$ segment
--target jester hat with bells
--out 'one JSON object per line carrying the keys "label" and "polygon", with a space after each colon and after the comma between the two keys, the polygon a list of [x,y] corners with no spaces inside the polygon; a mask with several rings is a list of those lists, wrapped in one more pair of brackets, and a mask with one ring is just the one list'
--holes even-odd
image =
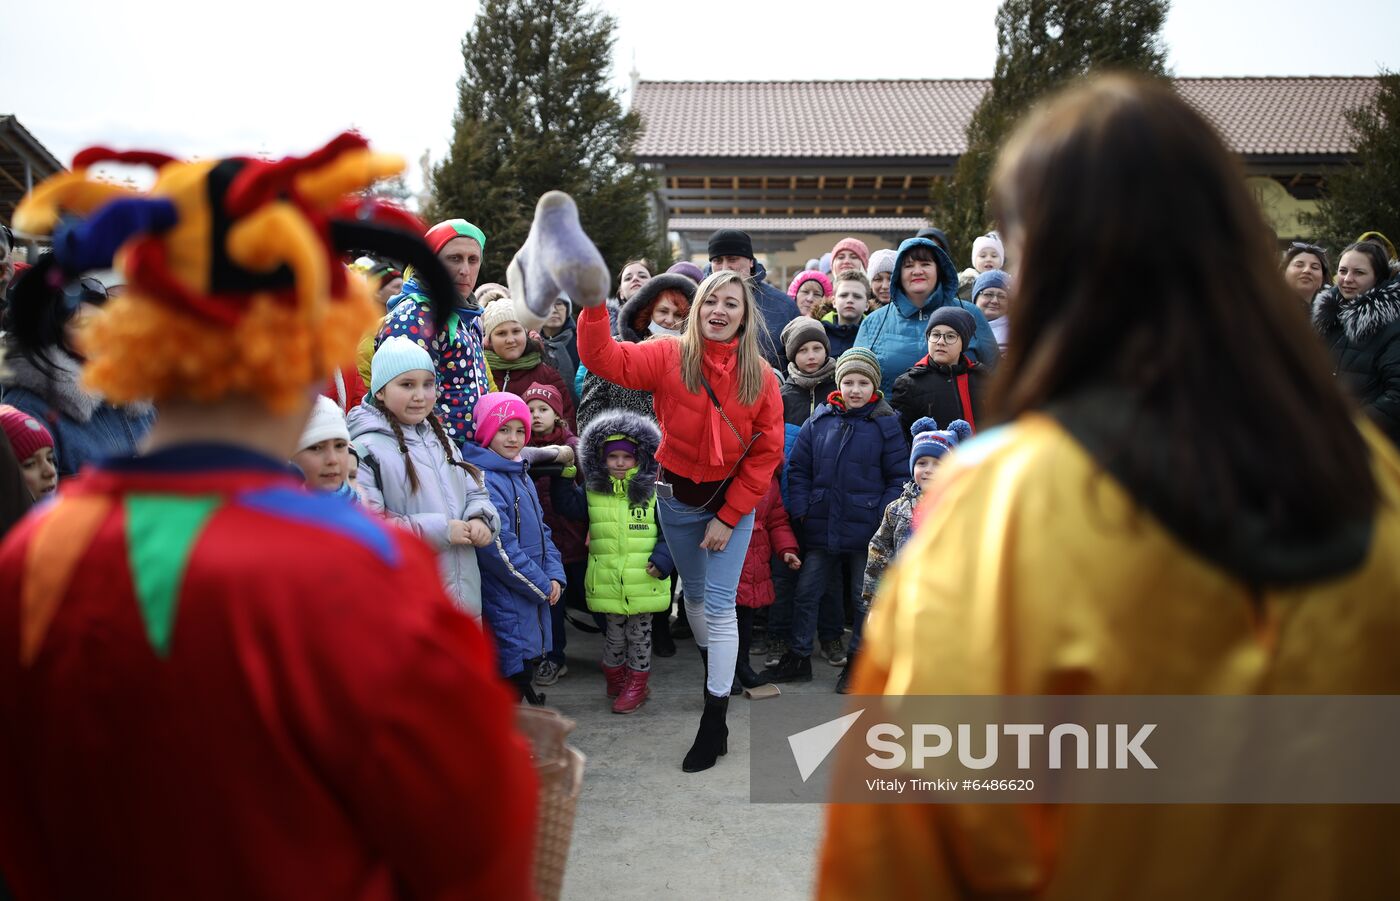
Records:
{"label": "jester hat with bells", "polygon": [[[83,272],[118,265],[127,278],[128,292],[105,305],[79,337],[88,385],[114,403],[184,399],[203,403],[236,396],[255,398],[273,411],[289,411],[338,366],[353,361],[356,344],[381,314],[364,279],[348,272],[340,253],[354,247],[415,264],[428,288],[439,296],[454,296],[454,282],[414,230],[416,219],[404,211],[356,193],[403,168],[401,158],[371,152],[362,136],[346,132],[310,155],[273,161],[239,158],[185,162],[158,153],[90,148],[75,156],[74,169],[43,182],[17,207],[13,225],[26,234],[54,234],[53,249],[17,289],[13,303],[44,302],[36,293],[61,291],[63,283]],[[158,170],[154,186],[145,194],[90,177],[89,167],[104,162],[147,165]]]}

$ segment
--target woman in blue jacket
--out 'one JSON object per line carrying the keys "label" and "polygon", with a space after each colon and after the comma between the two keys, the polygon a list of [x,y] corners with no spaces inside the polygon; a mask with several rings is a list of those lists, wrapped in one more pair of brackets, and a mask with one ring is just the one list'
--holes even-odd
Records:
{"label": "woman in blue jacket", "polygon": [[937,308],[960,306],[971,314],[976,324],[975,334],[966,354],[990,371],[1001,357],[997,341],[982,311],[973,304],[956,298],[958,274],[946,252],[929,238],[906,239],[898,249],[890,288],[891,302],[866,316],[856,337],[855,346],[869,348],[879,361],[884,377],[880,387],[886,395],[890,392],[896,379],[925,355],[927,320]]}
{"label": "woman in blue jacket", "polygon": [[54,461],[61,479],[74,475],[88,462],[135,456],[137,445],[154,422],[154,411],[148,403],[117,408],[84,388],[78,379],[83,360],[75,344],[85,319],[97,314],[108,298],[105,287],[94,278],[83,278],[58,290],[46,286],[41,269],[26,272],[15,284],[5,318],[6,333],[3,350],[7,372],[0,376],[0,402],[15,406],[46,425],[54,440]]}
{"label": "woman in blue jacket", "polygon": [[[877,389],[881,378],[880,364],[868,349],[854,347],[839,358],[836,371],[838,388],[801,428],[788,467],[789,510],[806,548],[797,584],[788,652],[762,675],[774,682],[810,681],[814,630],[819,606],[832,578],[840,575],[842,564],[849,564],[854,598],[860,595],[868,545],[880,523],[886,506],[901,494],[908,467],[908,447],[900,421]],[[845,662],[839,632],[819,636],[824,654],[835,666]],[[859,635],[861,623],[857,620],[854,634]]]}

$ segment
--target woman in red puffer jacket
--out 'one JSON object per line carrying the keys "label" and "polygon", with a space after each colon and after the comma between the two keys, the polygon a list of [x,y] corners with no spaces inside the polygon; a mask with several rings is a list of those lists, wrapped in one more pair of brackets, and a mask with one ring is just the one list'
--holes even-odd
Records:
{"label": "woman in red puffer jacket", "polygon": [[598,376],[628,388],[650,390],[662,440],[656,456],[663,469],[657,488],[657,512],[682,579],[688,618],[706,664],[705,705],[695,743],[681,765],[689,773],[710,768],[727,750],[727,706],[737,660],[738,643],[735,598],[757,506],[782,460],[784,417],[777,378],[763,357],[759,338],[767,333],[749,285],[735,272],[722,271],[711,274],[698,288],[682,338],[660,337],[638,344],[620,344],[611,336],[605,307],[588,308],[578,317],[578,344],[582,363]]}

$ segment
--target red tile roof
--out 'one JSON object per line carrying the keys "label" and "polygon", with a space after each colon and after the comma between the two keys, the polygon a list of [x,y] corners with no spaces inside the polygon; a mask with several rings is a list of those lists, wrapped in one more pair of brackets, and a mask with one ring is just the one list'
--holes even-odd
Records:
{"label": "red tile roof", "polygon": [[[704,82],[640,81],[631,104],[641,113],[645,128],[636,153],[643,160],[679,158],[918,158],[957,156],[965,150],[965,129],[990,80],[912,80],[904,81]],[[1244,78],[1181,78],[1174,80],[1183,97],[1211,120],[1234,151],[1244,154],[1329,155],[1350,153],[1351,137],[1341,111],[1370,102],[1378,83],[1371,77],[1248,77]],[[713,118],[715,111],[725,111],[724,119]]]}
{"label": "red tile roof", "polygon": [[912,234],[929,223],[923,217],[735,217],[713,216],[671,216],[667,224],[671,231],[711,231],[722,228],[736,228],[750,233],[769,232],[791,232],[808,233],[831,232],[898,232]]}

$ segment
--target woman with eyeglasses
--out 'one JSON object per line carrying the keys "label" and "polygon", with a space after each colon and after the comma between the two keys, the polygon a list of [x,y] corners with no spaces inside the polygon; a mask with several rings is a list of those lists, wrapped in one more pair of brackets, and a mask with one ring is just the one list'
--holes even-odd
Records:
{"label": "woman with eyeglasses", "polygon": [[1285,281],[1303,303],[1305,309],[1310,311],[1315,297],[1330,281],[1330,266],[1325,249],[1315,244],[1294,241],[1284,253],[1282,268]]}
{"label": "woman with eyeglasses", "polygon": [[970,313],[959,307],[943,307],[933,313],[926,332],[927,354],[894,381],[889,401],[902,420],[904,434],[908,434],[912,424],[924,417],[932,417],[943,427],[956,420],[964,420],[976,430],[985,391],[986,368],[966,354],[966,349],[975,337],[976,325]]}
{"label": "woman with eyeglasses", "polygon": [[[992,208],[1019,269],[1008,354],[998,368],[991,415],[1004,422],[951,451],[922,495],[912,536],[879,587],[866,622],[851,694],[885,696],[889,706],[867,712],[837,749],[818,898],[1289,899],[1390,897],[1400,877],[1400,804],[1223,804],[1252,775],[1330,737],[1315,720],[1290,720],[1276,758],[1236,750],[1265,731],[1255,715],[1220,720],[1178,741],[1204,744],[1223,761],[1198,774],[1219,782],[1195,795],[1218,803],[1116,803],[1151,797],[1115,780],[1094,796],[1062,789],[1073,783],[1042,739],[1000,741],[1001,762],[1048,794],[928,791],[907,783],[899,798],[859,792],[868,779],[934,775],[921,765],[920,748],[954,757],[948,742],[904,738],[901,768],[877,770],[868,758],[890,759],[882,742],[861,741],[888,714],[910,724],[938,722],[937,696],[1017,696],[1039,706],[1002,723],[1096,725],[1069,696],[1184,696],[1375,695],[1400,694],[1400,566],[1400,460],[1382,434],[1347,404],[1297,303],[1290,303],[1263,217],[1220,134],[1166,83],[1120,75],[1093,79],[1039,105],[1005,144],[991,181]],[[964,768],[938,774],[986,778],[973,761],[988,746],[977,727],[955,739]],[[1186,773],[1178,758],[1147,775],[1154,786]],[[1114,266],[1084,266],[1086,246]],[[1141,701],[1143,723],[1163,709]],[[1322,781],[1353,774],[1340,762]],[[1293,790],[1275,780],[1265,800]],[[1361,772],[1379,785],[1383,763]]]}
{"label": "woman with eyeglasses", "polygon": [[119,409],[84,388],[78,378],[82,363],[81,336],[85,322],[99,312],[108,299],[107,291],[100,280],[89,276],[55,289],[41,283],[44,270],[31,269],[22,274],[13,287],[5,315],[4,355],[6,372],[0,375],[0,400],[32,415],[47,426],[54,440],[54,459],[61,479],[76,474],[84,465],[101,459],[131,457],[154,420],[154,410],[146,403]]}
{"label": "woman with eyeglasses", "polygon": [[1332,353],[1334,373],[1369,418],[1400,446],[1400,277],[1392,276],[1386,248],[1374,241],[1363,241],[1348,246],[1339,257],[1335,284],[1318,295],[1313,305],[1313,322]]}

